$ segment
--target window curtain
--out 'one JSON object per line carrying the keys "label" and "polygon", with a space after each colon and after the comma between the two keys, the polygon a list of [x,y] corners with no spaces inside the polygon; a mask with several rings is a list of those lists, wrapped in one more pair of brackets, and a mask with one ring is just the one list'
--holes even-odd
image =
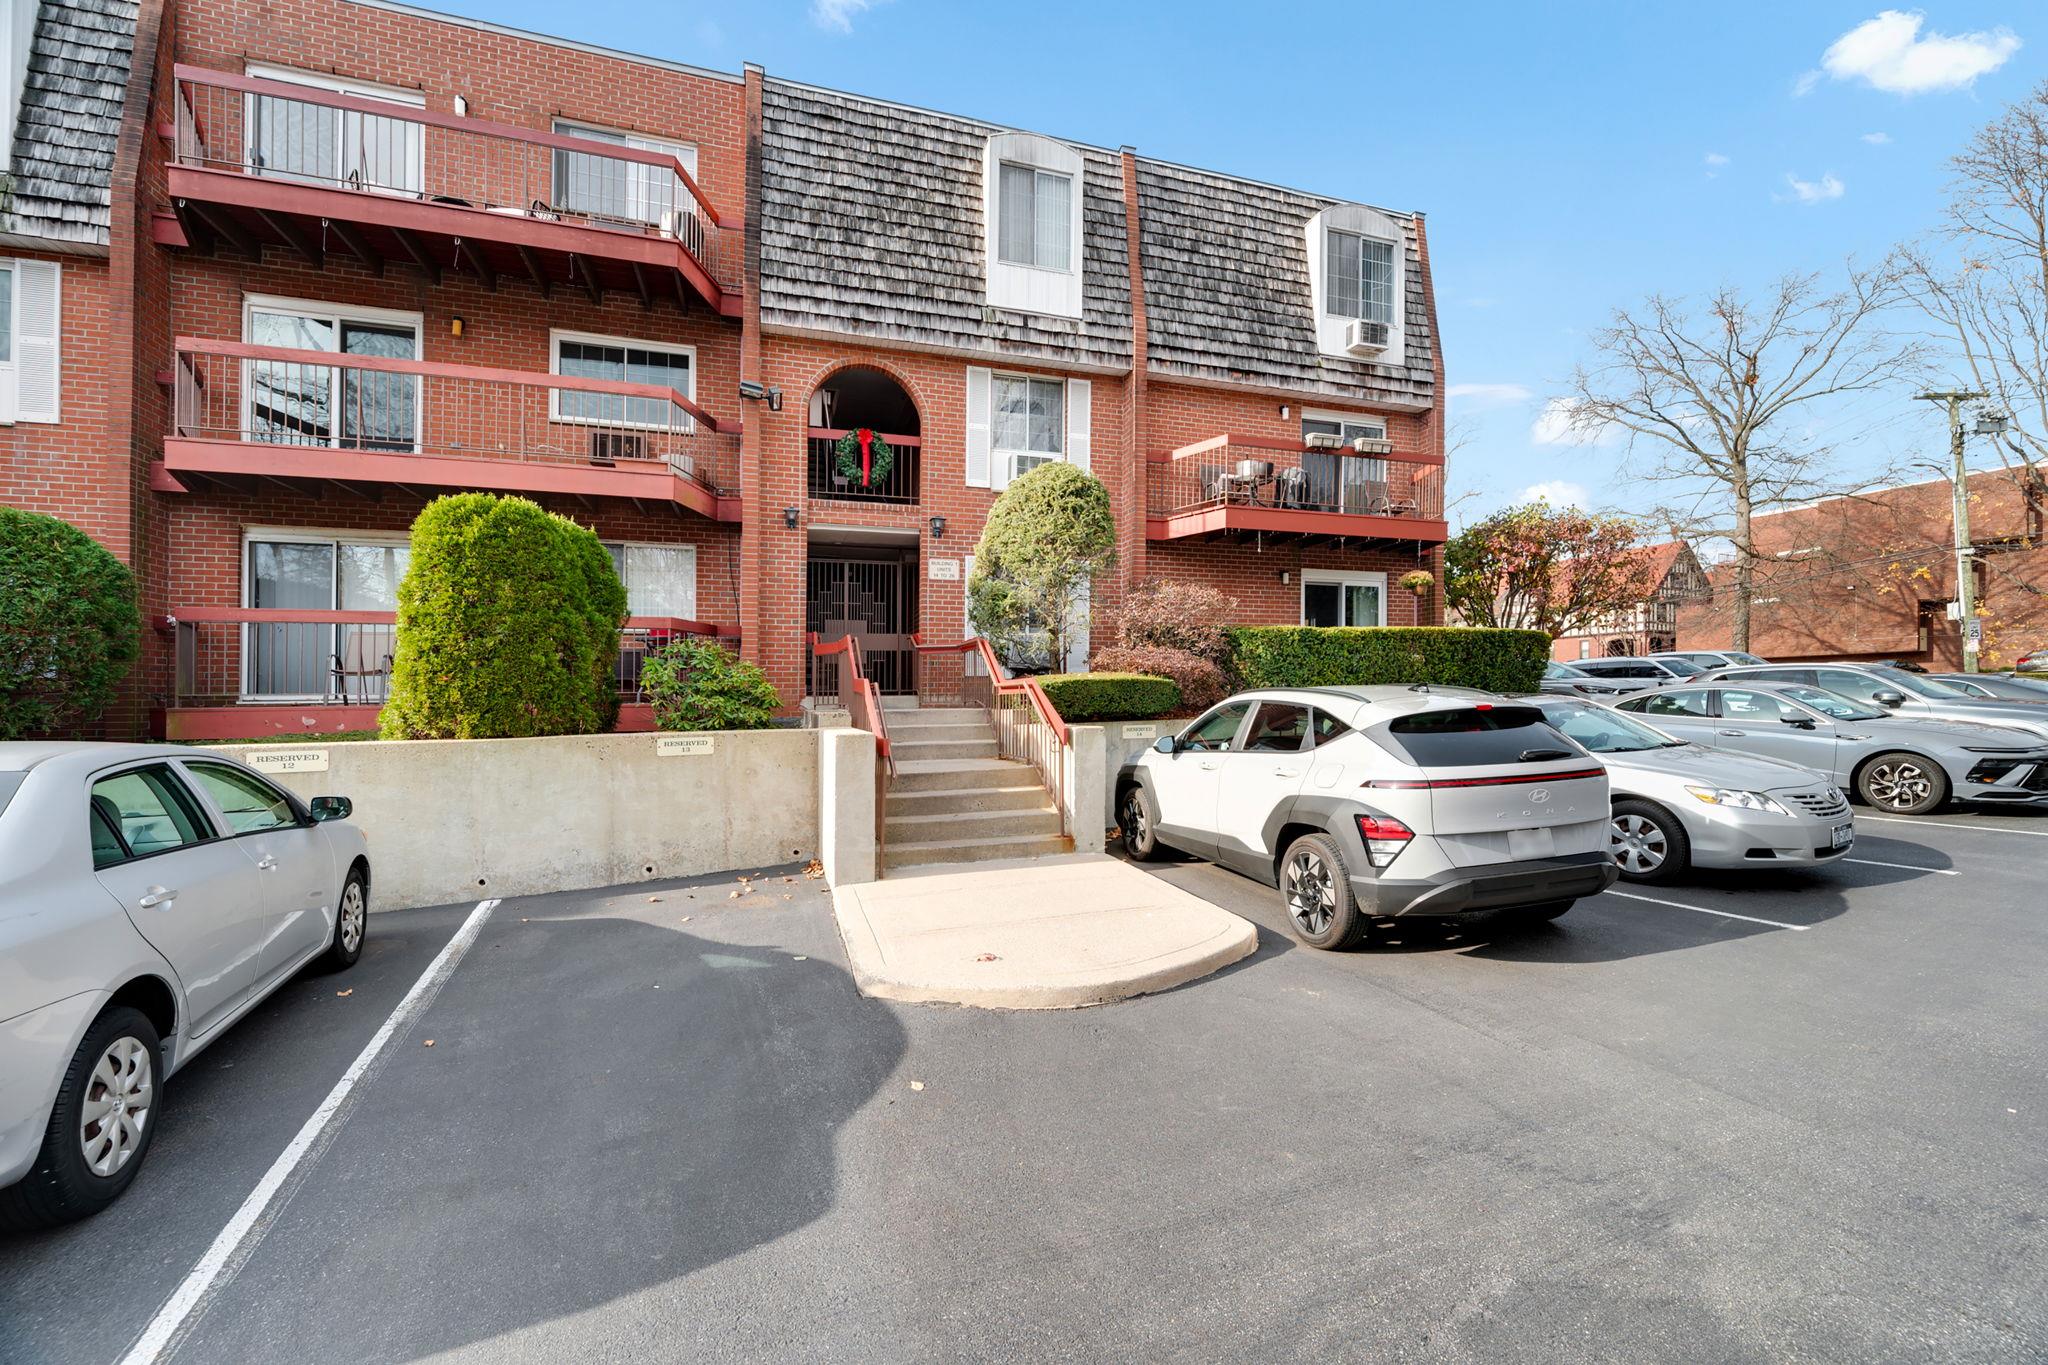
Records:
{"label": "window curtain", "polygon": [[1031,168],[1004,163],[1000,169],[999,196],[999,259],[1018,264],[1035,264],[1033,247],[1034,221],[1033,190],[1034,173]]}
{"label": "window curtain", "polygon": [[1064,271],[1070,268],[1071,181],[1067,177],[1040,172],[1036,178],[1034,201],[1035,237],[1033,258],[1038,267]]}

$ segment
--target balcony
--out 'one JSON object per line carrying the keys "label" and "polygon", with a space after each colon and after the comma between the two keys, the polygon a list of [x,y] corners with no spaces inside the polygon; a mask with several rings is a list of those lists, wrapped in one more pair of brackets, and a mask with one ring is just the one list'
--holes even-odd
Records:
{"label": "balcony", "polygon": [[1375,539],[1442,544],[1447,537],[1443,493],[1443,457],[1419,454],[1363,454],[1348,448],[1304,449],[1299,442],[1223,434],[1150,459],[1147,490],[1147,537],[1152,540],[1287,537],[1318,540]]}
{"label": "balcony", "polygon": [[[297,609],[228,609],[187,607],[175,609],[161,624],[174,638],[174,688],[162,724],[166,738],[190,740],[255,738],[276,734],[335,733],[373,729],[388,691],[398,637],[395,612]],[[738,641],[736,629],[683,618],[629,617],[623,627],[615,677],[621,702],[620,730],[652,729],[652,717],[640,685],[642,665],[648,653],[683,635]]]}
{"label": "balcony", "polygon": [[807,431],[807,492],[812,499],[893,504],[916,504],[919,500],[919,468],[922,442],[918,436],[878,433],[878,439],[888,445],[893,457],[887,474],[864,481],[859,473],[848,475],[840,471],[837,450],[840,440],[849,434],[847,430],[813,427]]}
{"label": "balcony", "polygon": [[160,492],[189,492],[198,483],[245,491],[266,481],[299,481],[371,497],[379,486],[518,492],[678,505],[715,520],[739,520],[739,424],[722,424],[682,394],[662,386],[183,337],[176,339],[171,430],[151,482]]}
{"label": "balcony", "polygon": [[265,245],[295,251],[318,270],[330,252],[354,259],[379,275],[391,261],[415,269],[436,285],[447,271],[465,273],[492,289],[501,277],[526,278],[546,295],[557,285],[582,291],[600,305],[607,290],[628,293],[646,307],[667,298],[687,311],[694,297],[716,314],[739,317],[743,235],[711,203],[672,154],[434,112],[386,101],[179,64],[175,69],[176,101],[168,184],[173,216],[156,222],[157,242],[211,252],[227,247],[253,259]]}

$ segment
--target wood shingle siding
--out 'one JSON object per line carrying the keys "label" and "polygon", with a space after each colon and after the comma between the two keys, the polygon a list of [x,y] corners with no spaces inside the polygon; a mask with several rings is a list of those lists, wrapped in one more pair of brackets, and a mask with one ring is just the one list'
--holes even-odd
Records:
{"label": "wood shingle siding", "polygon": [[11,182],[0,221],[0,234],[102,248],[109,242],[111,178],[135,40],[137,7],[133,0],[42,0],[27,68],[13,151]]}

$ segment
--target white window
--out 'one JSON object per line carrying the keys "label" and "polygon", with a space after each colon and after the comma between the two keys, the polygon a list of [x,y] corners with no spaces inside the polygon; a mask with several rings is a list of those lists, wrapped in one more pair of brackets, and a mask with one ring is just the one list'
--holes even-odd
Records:
{"label": "white window", "polygon": [[60,419],[61,266],[54,262],[20,259],[0,261],[0,425],[19,423],[57,423]]}
{"label": "white window", "polygon": [[1041,464],[1061,458],[1065,428],[1064,393],[1061,381],[999,374],[993,378],[993,451],[996,458],[1006,463],[1007,481]]}
{"label": "white window", "polygon": [[1385,625],[1386,574],[1335,570],[1305,570],[1302,577],[1301,621],[1304,626],[1329,627],[1368,627]]}
{"label": "white window", "polygon": [[[403,535],[314,531],[250,529],[245,535],[243,602],[246,607],[280,611],[341,611],[396,612],[398,587],[409,562],[409,543]],[[350,701],[383,701],[395,648],[395,627],[390,623],[317,624],[284,620],[246,624],[243,634],[243,700],[315,699],[346,695]]]}
{"label": "white window", "polygon": [[[668,227],[673,232],[677,218],[693,210],[693,198],[669,167],[559,148],[554,150],[554,208],[595,218]],[[698,153],[695,145],[609,128],[557,119],[553,129],[558,134],[643,151],[668,153],[694,180],[698,169]]]}
{"label": "white window", "polygon": [[984,151],[984,213],[988,303],[993,307],[1072,318],[1082,315],[1082,196],[1085,169],[1079,151],[1036,134],[1008,133],[991,136]]}
{"label": "white window", "polygon": [[244,341],[255,345],[301,351],[335,353],[337,362],[249,360],[243,370],[243,431],[247,441],[390,452],[414,452],[419,446],[421,393],[418,375],[348,365],[345,357],[412,362],[420,357],[421,315],[253,295],[244,305]]}
{"label": "white window", "polygon": [[[694,402],[695,349],[557,330],[551,334],[552,372],[561,376],[660,386]],[[692,431],[694,422],[686,410],[666,399],[551,389],[550,417],[557,421],[678,432]]]}
{"label": "white window", "polygon": [[[1304,231],[1319,352],[1326,355],[1386,365],[1403,364],[1406,232],[1402,223],[1388,214],[1359,205],[1334,205],[1310,217]],[[1374,329],[1381,348],[1370,352],[1353,350],[1348,343],[1361,324]]]}
{"label": "white window", "polygon": [[696,619],[696,550],[694,546],[606,543],[628,595],[628,616]]}
{"label": "white window", "polygon": [[[250,95],[245,114],[245,161],[251,173],[342,187],[412,195],[423,192],[423,125],[400,114],[384,117],[281,96]],[[246,68],[249,76],[415,109],[425,108],[424,93],[317,73],[253,63]]]}

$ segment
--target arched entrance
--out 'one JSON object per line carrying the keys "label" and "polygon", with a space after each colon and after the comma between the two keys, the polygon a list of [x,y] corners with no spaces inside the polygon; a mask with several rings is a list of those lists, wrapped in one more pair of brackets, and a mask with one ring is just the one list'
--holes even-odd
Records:
{"label": "arched entrance", "polygon": [[[887,372],[867,366],[851,366],[834,372],[818,385],[810,397],[807,491],[812,499],[877,503],[916,504],[919,499],[919,469],[921,462],[921,423],[915,402],[899,382]],[[877,471],[871,458],[864,470],[856,457],[841,458],[838,450],[849,433],[872,431],[889,447],[888,468]]]}

